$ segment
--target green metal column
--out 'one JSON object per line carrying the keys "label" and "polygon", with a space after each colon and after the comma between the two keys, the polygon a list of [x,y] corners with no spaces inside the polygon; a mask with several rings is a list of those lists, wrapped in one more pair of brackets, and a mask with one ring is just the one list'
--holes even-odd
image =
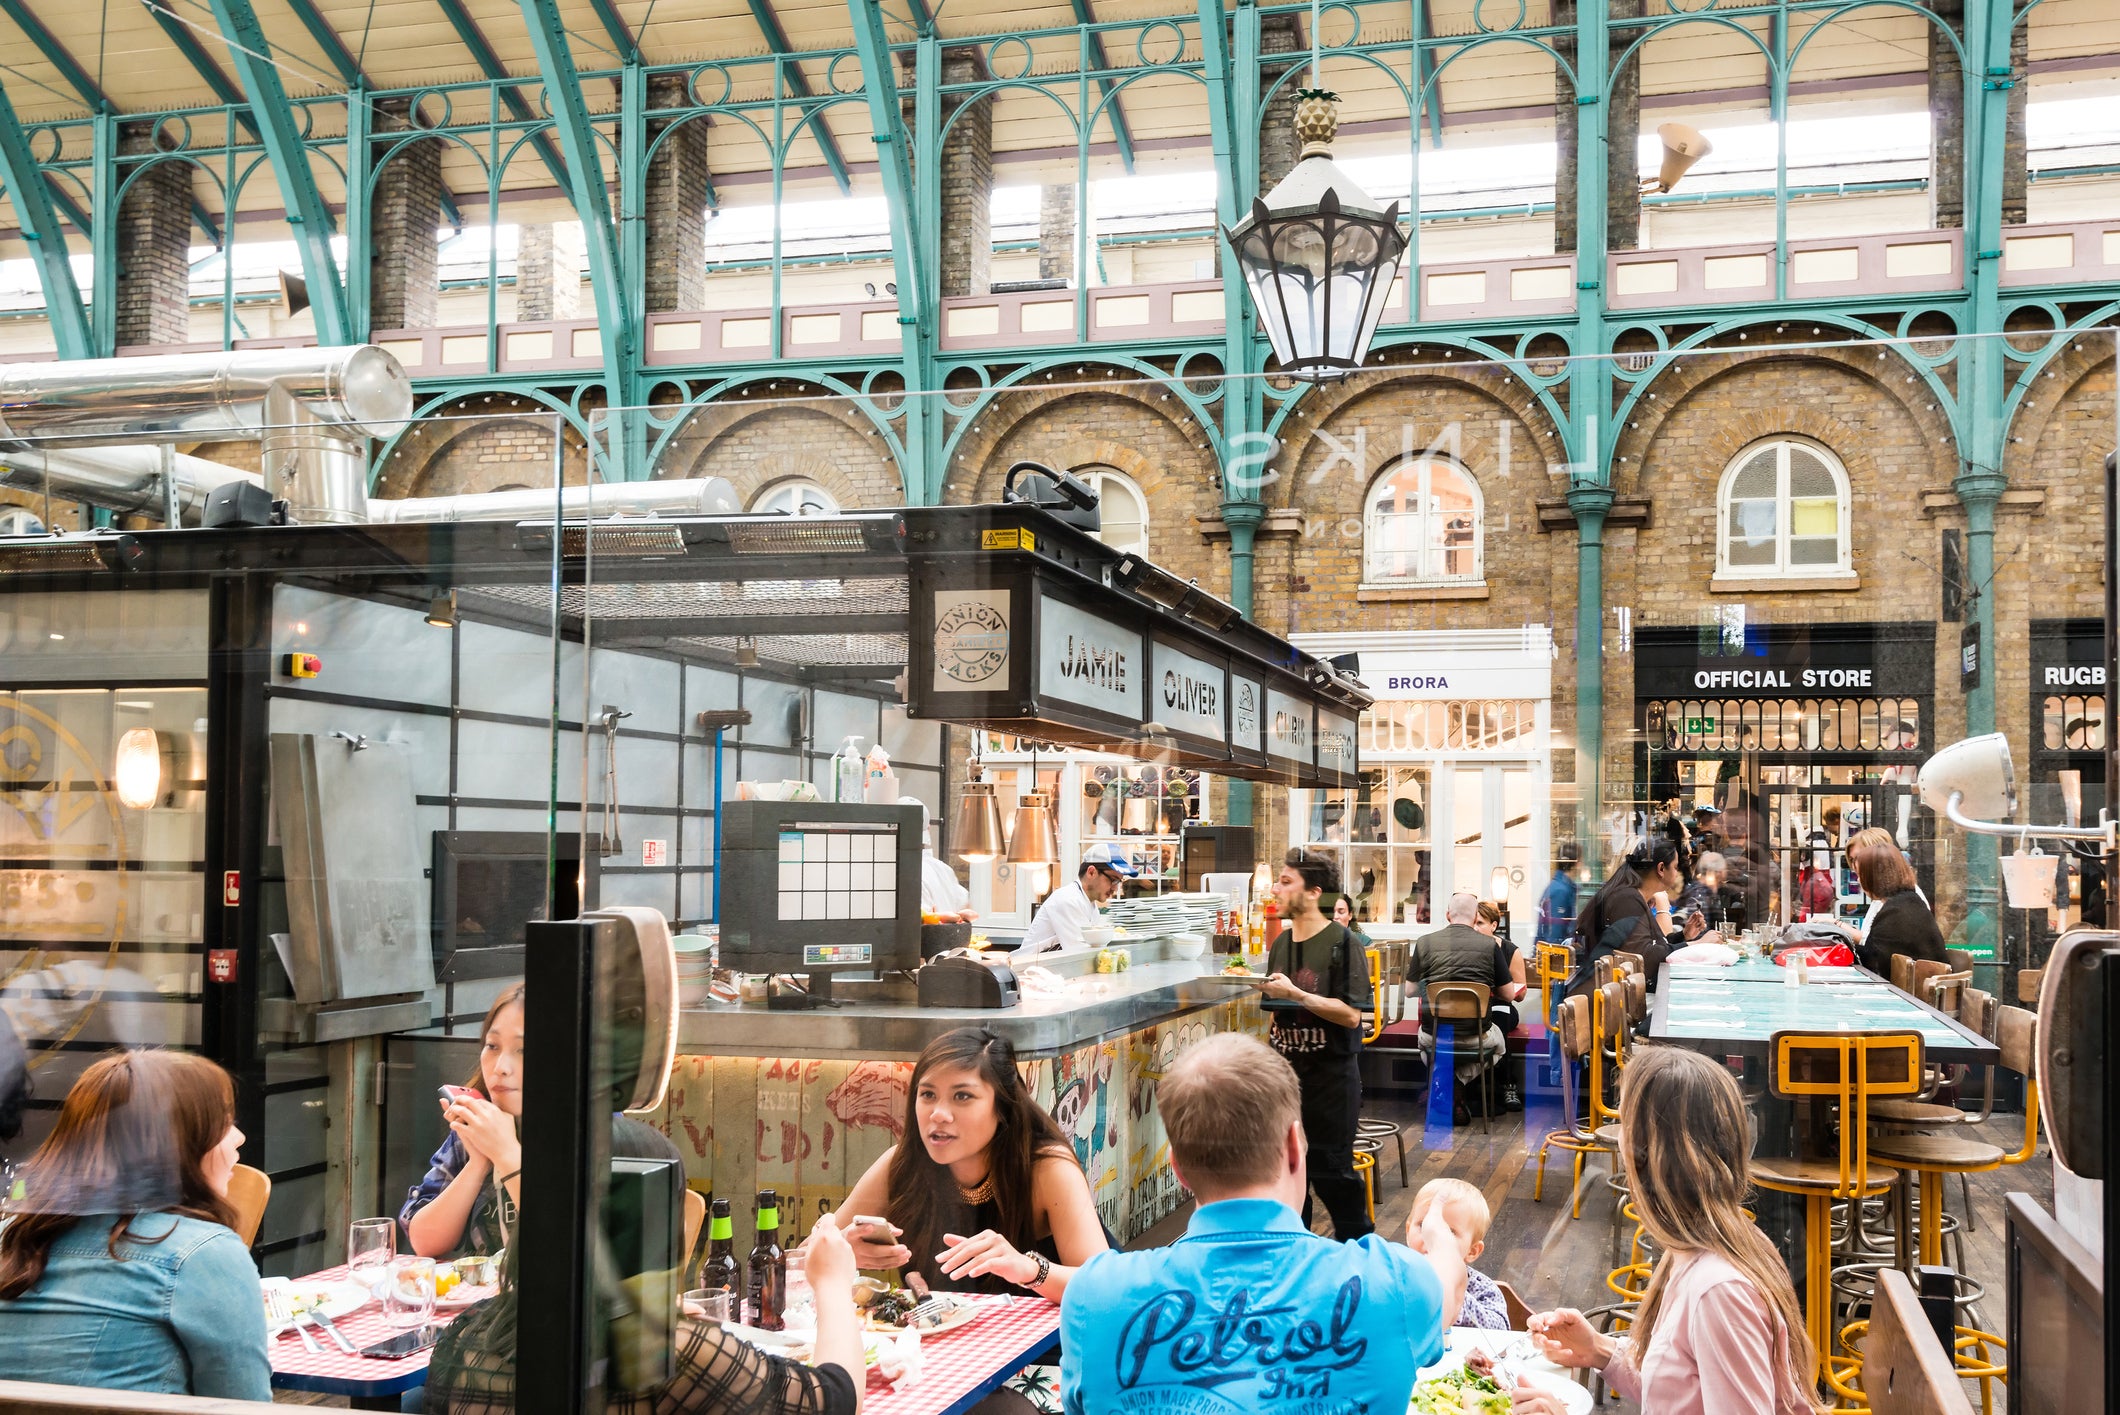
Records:
{"label": "green metal column", "polygon": [[363,85],[358,83],[346,92],[345,227],[347,239],[347,316],[354,341],[367,342],[371,333],[371,262],[373,233],[370,228],[370,185],[374,168],[371,136],[373,115],[370,96]]}
{"label": "green metal column", "polygon": [[1578,598],[1576,652],[1576,779],[1581,802],[1578,829],[1583,861],[1593,879],[1602,878],[1605,868],[1598,819],[1603,806],[1603,630],[1602,532],[1613,500],[1608,453],[1612,385],[1610,363],[1600,356],[1608,346],[1603,285],[1607,246],[1606,92],[1608,83],[1607,0],[1579,0],[1576,19],[1577,205],[1576,216],[1577,314],[1573,353],[1568,379],[1570,452],[1572,459],[1568,505],[1578,527]]}
{"label": "green metal column", "polygon": [[[607,186],[580,78],[572,59],[568,37],[556,0],[520,0],[560,141],[570,198],[583,229],[602,342],[608,405],[611,410],[636,408],[635,375],[641,352],[640,325],[629,316],[628,275],[621,263]],[[646,477],[647,469],[632,452],[637,414],[614,414],[607,444],[620,466],[605,471],[607,478],[630,480]]]}
{"label": "green metal column", "polygon": [[[30,247],[45,297],[48,320],[61,359],[92,358],[94,347],[89,319],[71,268],[68,251],[46,182],[35,160],[4,84],[0,84],[0,173],[18,217],[18,227]],[[100,210],[96,215],[97,226],[114,225]]]}
{"label": "green metal column", "polygon": [[294,109],[288,101],[266,37],[249,0],[211,0],[211,7],[276,176],[301,259],[319,344],[327,346],[345,345],[354,339],[344,283],[331,248],[335,225],[316,183]]}
{"label": "green metal column", "polygon": [[[2011,71],[2012,0],[1967,0],[1964,8],[1966,148],[1966,267],[1971,281],[1971,330],[1983,334],[1999,330],[2005,142],[2009,91],[2018,78]],[[2003,349],[1996,338],[1967,340],[1965,385],[1958,416],[1959,472],[1952,485],[1967,514],[1967,609],[1978,632],[1982,659],[1979,683],[1966,694],[1966,734],[1971,737],[1996,731],[1996,629],[1993,592],[1995,511],[2009,481],[2004,467],[2006,386]],[[1998,841],[1992,836],[1968,835],[1965,839],[1966,910],[1963,946],[1976,952],[1999,948]]]}
{"label": "green metal column", "polygon": [[91,194],[94,222],[90,237],[94,278],[90,292],[93,357],[115,356],[119,220],[118,119],[114,111],[101,110],[93,118],[93,166]]}

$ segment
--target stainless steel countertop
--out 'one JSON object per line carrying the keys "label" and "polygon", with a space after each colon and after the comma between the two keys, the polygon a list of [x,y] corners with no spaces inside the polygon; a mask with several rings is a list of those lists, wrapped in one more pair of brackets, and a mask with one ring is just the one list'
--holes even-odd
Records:
{"label": "stainless steel countertop", "polygon": [[[959,1027],[979,1024],[1010,1040],[1021,1057],[1055,1053],[1257,991],[1250,983],[1225,981],[1213,972],[1220,961],[1209,955],[1200,959],[1137,963],[1125,973],[1069,977],[1066,993],[1022,995],[1018,1006],[1004,1009],[940,1009],[907,1004],[855,1003],[812,1011],[771,1011],[762,1004],[712,1003],[680,1012],[678,1051],[690,1054],[897,1059],[912,1059],[936,1036]],[[1069,963],[1067,955],[1049,955],[1037,961]]]}

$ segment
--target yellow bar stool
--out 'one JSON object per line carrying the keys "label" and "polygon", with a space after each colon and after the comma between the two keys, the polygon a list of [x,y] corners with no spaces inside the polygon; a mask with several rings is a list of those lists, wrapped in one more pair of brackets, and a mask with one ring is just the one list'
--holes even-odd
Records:
{"label": "yellow bar stool", "polygon": [[1595,1098],[1604,1086],[1603,1052],[1596,1039],[1592,999],[1580,996],[1563,999],[1558,1011],[1556,1028],[1562,1049],[1561,1075],[1565,1125],[1549,1132],[1542,1141],[1537,1160],[1533,1202],[1542,1201],[1543,1173],[1550,1148],[1575,1154],[1573,1217],[1580,1218],[1583,1168],[1587,1155],[1612,1153],[1611,1147],[1598,1140],[1595,1130],[1599,1122],[1594,1115],[1587,1121],[1577,1119],[1577,1095],[1574,1084],[1575,1062],[1586,1064],[1585,1089]]}
{"label": "yellow bar stool", "polygon": [[1822,1033],[1776,1032],[1770,1039],[1770,1092],[1779,1098],[1809,1100],[1838,1108],[1836,1153],[1826,1158],[1755,1157],[1751,1165],[1754,1187],[1801,1196],[1806,1202],[1806,1323],[1817,1355],[1818,1375],[1825,1376],[1831,1345],[1834,1304],[1832,1278],[1832,1205],[1837,1201],[1858,1201],[1889,1192],[1898,1181],[1898,1170],[1873,1161],[1869,1149],[1868,1105],[1876,1097],[1914,1095],[1922,1084],[1922,1040],[1917,1032]]}
{"label": "yellow bar stool", "polygon": [[1548,1027],[1557,1027],[1558,1010],[1555,988],[1566,983],[1574,968],[1574,950],[1566,944],[1537,943],[1536,964],[1542,1019]]}
{"label": "yellow bar stool", "polygon": [[1963,1133],[1962,1129],[1877,1134],[1869,1139],[1870,1152],[1880,1159],[1919,1175],[1919,1263],[1931,1266],[1941,1261],[1943,1189],[1945,1175],[1982,1172],[2028,1162],[2037,1152],[2038,1092],[2033,1070],[2037,1047],[2037,1017],[2026,1009],[2004,1006],[1997,1008],[1996,1039],[2003,1066],[2025,1077],[2023,1144],[2013,1153]]}

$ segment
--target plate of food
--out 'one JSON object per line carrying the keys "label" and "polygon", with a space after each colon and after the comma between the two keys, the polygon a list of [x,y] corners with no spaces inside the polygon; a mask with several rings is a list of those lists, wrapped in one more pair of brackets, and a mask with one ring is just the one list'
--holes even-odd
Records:
{"label": "plate of food", "polygon": [[436,1270],[436,1304],[439,1309],[452,1311],[464,1309],[491,1298],[498,1293],[498,1280],[491,1280],[494,1262],[486,1258],[468,1258],[454,1262],[438,1264]]}
{"label": "plate of food", "polygon": [[331,1321],[356,1311],[374,1299],[368,1287],[349,1278],[327,1283],[268,1280],[261,1284],[261,1291],[280,1290],[286,1295],[290,1312],[296,1315],[314,1312]]}
{"label": "plate of food", "polygon": [[[1594,1407],[1590,1390],[1572,1379],[1565,1369],[1541,1357],[1524,1333],[1455,1328],[1446,1334],[1444,1360],[1417,1373],[1408,1415],[1510,1415],[1516,1378],[1558,1397],[1569,1415],[1590,1415]],[[1484,1350],[1493,1360],[1493,1376],[1481,1376],[1465,1365],[1465,1358],[1473,1350]]]}
{"label": "plate of food", "polygon": [[981,1312],[980,1304],[966,1294],[921,1292],[871,1281],[856,1284],[854,1296],[868,1330],[876,1332],[893,1333],[916,1330],[924,1337],[939,1335],[959,1329],[977,1319]]}

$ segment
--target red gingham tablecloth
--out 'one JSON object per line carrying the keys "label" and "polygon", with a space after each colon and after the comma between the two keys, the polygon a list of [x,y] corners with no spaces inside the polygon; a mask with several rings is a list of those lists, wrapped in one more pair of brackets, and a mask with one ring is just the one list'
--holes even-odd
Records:
{"label": "red gingham tablecloth", "polygon": [[[422,1383],[431,1352],[424,1352],[394,1361],[365,1358],[342,1351],[327,1334],[310,1329],[324,1350],[322,1354],[311,1353],[296,1335],[271,1338],[269,1351],[274,1386],[355,1396],[400,1392]],[[332,1320],[356,1349],[381,1341],[407,1328],[407,1322],[386,1322],[380,1302],[372,1301],[352,1313]],[[345,1278],[347,1269],[342,1265],[292,1280],[299,1285],[326,1284]],[[447,1320],[454,1314],[447,1307],[437,1313],[437,1320]]]}
{"label": "red gingham tablecloth", "polygon": [[[990,1306],[977,1320],[951,1332],[923,1338],[921,1377],[906,1390],[891,1386],[872,1370],[863,1404],[865,1415],[952,1415],[998,1386],[1051,1343],[1059,1327],[1059,1306],[1030,1295],[981,1299]],[[423,1382],[430,1352],[392,1361],[369,1359],[343,1352],[324,1333],[316,1333],[324,1353],[310,1353],[296,1335],[271,1339],[270,1356],[275,1386],[354,1396],[378,1396],[405,1390]],[[373,1302],[333,1322],[357,1348],[379,1341],[404,1328],[384,1321],[380,1303]],[[337,1266],[295,1280],[302,1285],[331,1283],[345,1276],[346,1268]]]}
{"label": "red gingham tablecloth", "polygon": [[995,1305],[967,1326],[938,1336],[924,1337],[921,1344],[922,1366],[919,1380],[906,1390],[888,1386],[872,1369],[863,1402],[863,1415],[950,1415],[988,1393],[1051,1343],[1059,1327],[1060,1307],[1040,1297],[1012,1295],[988,1300]]}

